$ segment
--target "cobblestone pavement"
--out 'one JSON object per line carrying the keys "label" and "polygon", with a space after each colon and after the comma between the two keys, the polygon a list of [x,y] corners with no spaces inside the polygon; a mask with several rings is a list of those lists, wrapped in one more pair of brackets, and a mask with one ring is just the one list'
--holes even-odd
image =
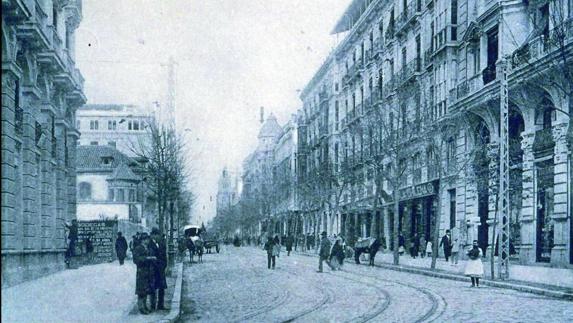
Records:
{"label": "cobblestone pavement", "polygon": [[317,273],[318,259],[314,257],[281,253],[275,270],[266,269],[266,252],[260,249],[227,246],[218,254],[205,254],[202,263],[186,264],[184,271],[183,300],[181,321],[232,322],[431,322],[569,322],[573,314],[573,302],[563,301],[516,291],[489,287],[471,288],[469,283],[441,279],[354,264],[345,264],[342,271],[332,271],[325,265],[325,273]]}

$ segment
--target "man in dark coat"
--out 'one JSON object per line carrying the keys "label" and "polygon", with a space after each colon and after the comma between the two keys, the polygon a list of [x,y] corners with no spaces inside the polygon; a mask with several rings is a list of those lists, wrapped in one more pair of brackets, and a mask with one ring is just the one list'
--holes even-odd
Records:
{"label": "man in dark coat", "polygon": [[136,280],[136,288],[135,292],[138,297],[137,305],[141,314],[149,314],[150,310],[147,306],[147,296],[151,290],[153,276],[152,274],[153,262],[157,259],[150,254],[149,245],[150,240],[148,235],[145,232],[140,235],[140,243],[134,248],[133,257],[133,262],[137,265]]}
{"label": "man in dark coat", "polygon": [[164,292],[167,287],[165,271],[167,266],[167,251],[165,239],[163,237],[158,228],[153,228],[151,234],[150,249],[151,255],[155,257],[156,259],[153,264],[153,283],[151,287],[150,298],[150,302],[151,310],[165,310],[164,303]]}
{"label": "man in dark coat", "polygon": [[452,246],[451,235],[450,230],[446,230],[446,233],[441,239],[439,247],[443,246],[444,254],[446,262],[448,262],[449,258],[451,255]]}
{"label": "man in dark coat", "polygon": [[75,256],[75,251],[76,245],[78,238],[78,226],[77,221],[78,220],[74,219],[71,221],[71,225],[64,223],[65,228],[69,229],[68,236],[68,248],[66,252],[66,262],[69,266],[70,259]]}
{"label": "man in dark coat", "polygon": [[264,250],[268,251],[267,252],[268,265],[268,269],[274,269],[275,267],[276,261],[276,257],[277,256],[273,255],[274,241],[271,236],[269,236],[267,241],[264,246]]}
{"label": "man in dark coat", "polygon": [[122,232],[118,232],[117,234],[117,238],[115,244],[115,248],[116,252],[119,262],[120,265],[123,265],[127,250],[128,246],[126,239],[122,236]]}
{"label": "man in dark coat", "polygon": [[420,247],[420,239],[417,233],[415,233],[412,239],[412,244],[411,255],[414,259],[418,256]]}
{"label": "man in dark coat", "polygon": [[327,234],[324,230],[321,234],[322,239],[321,239],[320,243],[319,258],[319,267],[318,272],[322,273],[323,271],[323,262],[326,262],[328,266],[332,269],[333,268],[329,260],[331,245],[331,243],[327,236]]}
{"label": "man in dark coat", "polygon": [[285,240],[286,240],[285,244],[286,246],[287,256],[290,256],[290,252],[292,251],[293,242],[293,238],[290,234]]}

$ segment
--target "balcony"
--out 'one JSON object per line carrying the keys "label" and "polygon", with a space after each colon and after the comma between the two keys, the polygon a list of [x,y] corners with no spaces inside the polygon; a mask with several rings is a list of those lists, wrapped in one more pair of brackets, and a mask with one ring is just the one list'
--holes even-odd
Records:
{"label": "balcony", "polygon": [[424,66],[426,67],[430,66],[433,62],[433,58],[432,60],[433,55],[433,51],[430,47],[430,49],[427,49],[424,53]]}
{"label": "balcony", "polygon": [[419,57],[412,60],[405,65],[407,66],[403,66],[399,74],[399,80],[401,84],[402,84],[408,81],[412,78],[419,74],[421,71],[421,60]]}
{"label": "balcony", "polygon": [[479,90],[483,87],[484,83],[482,82],[482,78],[480,74],[475,75],[469,79],[461,83],[457,86],[457,94],[456,96],[458,100],[462,99],[469,95],[470,95]]}
{"label": "balcony", "polygon": [[393,40],[395,32],[394,28],[394,24],[390,24],[388,28],[385,32],[385,45],[387,46],[391,44]]}
{"label": "balcony", "polygon": [[457,25],[448,25],[438,32],[434,37],[433,42],[435,45],[435,50],[434,54],[436,54],[445,48],[449,45],[455,45],[457,42]]}
{"label": "balcony", "polygon": [[319,137],[322,138],[327,136],[328,134],[328,127],[325,125],[321,125],[319,128]]}
{"label": "balcony", "polygon": [[412,4],[411,4],[400,14],[397,20],[396,27],[396,34],[400,34],[405,31],[408,26],[412,23],[416,22],[416,20],[420,14],[421,8]]}
{"label": "balcony", "polygon": [[432,0],[425,0],[425,6],[429,8],[433,6],[433,2],[435,1]]}

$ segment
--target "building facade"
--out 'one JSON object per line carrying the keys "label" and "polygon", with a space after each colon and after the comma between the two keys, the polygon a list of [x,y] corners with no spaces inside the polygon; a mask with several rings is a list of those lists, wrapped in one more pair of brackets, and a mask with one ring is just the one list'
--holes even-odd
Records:
{"label": "building facade", "polygon": [[75,48],[74,33],[82,18],[82,0],[54,1],[49,0],[31,1],[10,0],[2,2],[2,238],[2,286],[8,286],[63,269],[66,238],[64,223],[76,218],[76,147],[79,133],[75,127],[75,111],[87,101],[83,93],[83,77],[75,65]]}
{"label": "building facade", "polygon": [[103,104],[86,104],[79,109],[76,115],[76,127],[82,133],[79,142],[80,145],[108,145],[118,149],[121,152],[131,157],[136,157],[142,150],[142,146],[147,145],[150,135],[150,130],[149,126],[154,120],[150,113],[147,113],[143,108],[133,105]]}
{"label": "building facade", "polygon": [[[391,249],[395,228],[405,236],[407,250],[416,234],[430,239],[449,230],[467,247],[476,239],[488,257],[495,251],[500,224],[499,168],[508,168],[509,186],[510,255],[522,264],[549,263],[554,266],[570,266],[573,262],[573,246],[571,146],[573,134],[571,123],[573,84],[573,5],[567,0],[529,1],[459,0],[354,0],[332,31],[343,35],[343,39],[301,93],[302,107],[298,112],[296,152],[296,199],[304,233],[318,236],[321,231],[344,235],[350,243],[360,237],[372,236],[384,238]],[[500,142],[507,139],[508,155],[500,157]]]}
{"label": "building facade", "polygon": [[239,179],[238,175],[231,172],[225,167],[222,172],[218,182],[218,187],[216,205],[216,214],[220,214],[226,210],[237,204],[239,197]]}
{"label": "building facade", "polygon": [[91,145],[85,146],[79,145],[77,151],[78,162],[77,167],[77,220],[84,221],[110,219],[115,219],[145,226],[154,223],[154,206],[151,200],[147,198],[149,194],[141,164],[111,146],[99,146]]}

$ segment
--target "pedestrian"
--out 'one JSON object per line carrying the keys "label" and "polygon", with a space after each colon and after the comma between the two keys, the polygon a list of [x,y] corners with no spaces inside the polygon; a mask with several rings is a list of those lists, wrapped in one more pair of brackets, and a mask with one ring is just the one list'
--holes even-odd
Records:
{"label": "pedestrian", "polygon": [[381,246],[381,243],[379,239],[377,238],[376,238],[370,247],[369,258],[369,266],[374,266],[374,263],[375,257]]}
{"label": "pedestrian", "polygon": [[278,236],[279,235],[275,235],[274,239],[273,252],[275,256],[280,258],[280,254],[281,248],[280,240]]}
{"label": "pedestrian", "polygon": [[[276,260],[276,256],[273,254],[274,244],[273,238],[269,236],[267,241],[264,246],[264,250],[268,251],[267,252],[268,265],[268,269],[274,269],[275,267]],[[271,265],[272,262],[272,267]]]}
{"label": "pedestrian", "polygon": [[341,243],[341,239],[340,238],[336,238],[333,246],[331,250],[329,260],[332,267],[332,270],[340,270],[342,266],[344,259],[344,252],[343,247]]}
{"label": "pedestrian", "polygon": [[120,266],[124,264],[124,260],[126,257],[128,246],[126,239],[123,237],[122,232],[118,232],[117,234],[117,238],[115,244],[115,249],[119,262]]}
{"label": "pedestrian", "polygon": [[418,256],[420,245],[420,239],[417,233],[415,233],[413,239],[412,253],[411,255],[414,259]]}
{"label": "pedestrian", "polygon": [[481,260],[482,254],[481,250],[478,246],[478,241],[474,239],[472,247],[467,253],[469,260],[467,261],[464,273],[465,275],[470,277],[472,283],[471,287],[479,287],[479,280],[484,274],[483,264]]}
{"label": "pedestrian", "polygon": [[426,242],[425,235],[422,235],[420,239],[420,254],[421,258],[424,258],[426,255]]}
{"label": "pedestrian", "polygon": [[93,253],[94,249],[93,244],[89,235],[88,235],[85,240],[86,253],[88,265],[93,263]]}
{"label": "pedestrian", "polygon": [[399,255],[403,255],[405,250],[405,239],[401,231],[399,234],[398,241],[399,239],[399,245],[398,249]]}
{"label": "pedestrian", "polygon": [[452,251],[451,257],[451,261],[452,259],[451,265],[457,265],[458,263],[460,246],[460,242],[459,242],[458,238],[455,238],[453,243],[451,253]]}
{"label": "pedestrian", "polygon": [[318,272],[322,273],[323,271],[323,261],[325,261],[332,270],[332,266],[329,261],[330,251],[331,247],[331,243],[327,236],[327,234],[324,230],[321,234],[321,237],[319,253],[319,267]]}
{"label": "pedestrian", "polygon": [[290,256],[291,250],[292,252],[293,242],[294,242],[293,239],[292,235],[289,235],[286,239],[286,246],[287,256]]}
{"label": "pedestrian", "polygon": [[446,262],[448,262],[451,255],[452,245],[451,234],[450,230],[446,230],[446,234],[442,237],[440,242],[439,247],[443,247],[444,254]]}
{"label": "pedestrian", "polygon": [[135,247],[134,251],[133,260],[137,267],[136,276],[136,287],[135,292],[138,298],[137,302],[138,308],[141,314],[149,314],[150,310],[147,306],[147,297],[151,290],[151,285],[150,283],[153,276],[152,273],[152,266],[155,259],[150,253],[149,246],[149,237],[146,232],[140,234],[140,243]]}
{"label": "pedestrian", "polygon": [[428,257],[432,257],[432,251],[433,253],[432,249],[433,245],[430,236],[429,238],[426,245],[426,254]]}
{"label": "pedestrian", "polygon": [[77,220],[73,219],[70,224],[64,223],[65,228],[69,229],[68,236],[68,249],[66,250],[65,261],[67,266],[69,267],[70,265],[71,260],[75,255],[75,251],[76,245],[78,238],[78,227]]}
{"label": "pedestrian", "polygon": [[151,255],[155,257],[156,259],[153,264],[153,278],[152,280],[153,284],[149,295],[150,297],[150,310],[165,310],[164,303],[164,298],[165,290],[167,287],[165,270],[167,266],[167,251],[165,238],[161,233],[158,228],[154,227],[151,232],[150,251]]}

